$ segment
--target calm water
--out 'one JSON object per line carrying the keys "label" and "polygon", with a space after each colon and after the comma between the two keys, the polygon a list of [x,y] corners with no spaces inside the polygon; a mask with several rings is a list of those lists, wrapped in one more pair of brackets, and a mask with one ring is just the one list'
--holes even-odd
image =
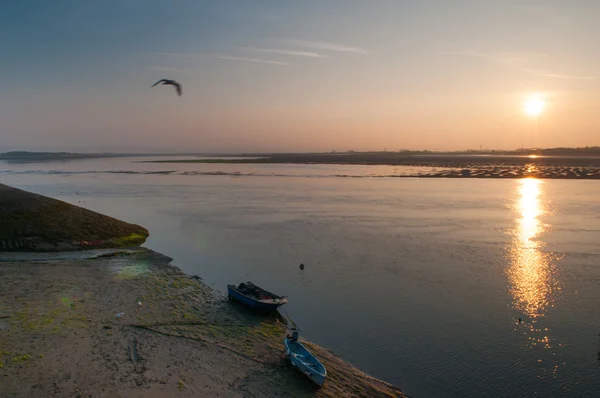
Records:
{"label": "calm water", "polygon": [[[226,284],[249,280],[290,297],[290,303],[284,307],[304,336],[326,346],[369,373],[401,386],[408,394],[418,397],[549,396],[600,396],[599,336],[600,328],[600,181],[534,180],[419,179],[390,177],[420,170],[397,167],[284,165],[147,164],[132,162],[139,159],[98,159],[63,163],[15,164],[0,163],[0,182],[65,200],[148,228],[152,232],[146,246],[169,255],[185,271],[202,276],[207,283],[224,292]],[[307,266],[303,272],[297,266],[302,262]]]}

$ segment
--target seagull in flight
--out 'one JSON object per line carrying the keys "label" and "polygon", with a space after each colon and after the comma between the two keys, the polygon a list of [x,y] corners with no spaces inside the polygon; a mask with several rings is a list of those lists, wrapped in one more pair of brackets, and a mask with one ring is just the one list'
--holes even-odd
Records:
{"label": "seagull in flight", "polygon": [[157,85],[162,83],[164,85],[173,85],[176,89],[179,96],[183,95],[182,94],[181,84],[177,82],[174,80],[164,79],[162,79],[158,81],[153,85],[150,87],[154,87]]}

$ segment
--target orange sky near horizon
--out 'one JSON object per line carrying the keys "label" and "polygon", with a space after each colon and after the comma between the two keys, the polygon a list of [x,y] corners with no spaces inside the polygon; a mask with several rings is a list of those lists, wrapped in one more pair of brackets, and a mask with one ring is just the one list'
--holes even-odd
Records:
{"label": "orange sky near horizon", "polygon": [[[331,1],[331,8],[316,0],[298,4],[253,5],[237,0],[228,5],[184,2],[172,9],[167,2],[149,0],[152,6],[142,10],[138,5],[114,1],[101,5],[76,3],[40,24],[51,24],[53,29],[23,36],[20,26],[36,12],[15,6],[14,18],[0,26],[0,42],[14,56],[0,68],[3,75],[12,77],[0,96],[0,150],[159,151],[237,152],[277,151],[414,150],[513,149],[524,147],[573,147],[598,145],[600,94],[596,20],[600,17],[600,3],[582,0],[565,3],[552,0],[510,1],[495,4],[466,0],[451,3],[433,0],[415,4],[392,2]],[[171,86],[149,87],[160,78],[173,78],[183,83],[183,96],[178,98]],[[535,95],[543,101],[542,111],[535,116],[525,112],[525,102]],[[158,29],[152,24],[169,9]],[[40,18],[51,11],[40,7]]]}

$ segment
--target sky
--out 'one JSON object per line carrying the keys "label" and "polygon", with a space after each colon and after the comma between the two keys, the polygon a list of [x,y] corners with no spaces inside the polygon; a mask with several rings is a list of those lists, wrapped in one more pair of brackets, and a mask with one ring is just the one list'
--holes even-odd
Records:
{"label": "sky", "polygon": [[[149,152],[281,152],[424,149],[434,150],[493,149],[600,145],[600,52],[598,48],[600,1],[594,0],[252,0],[67,0],[45,1],[22,0],[5,3],[0,14],[0,75],[3,81],[0,93],[0,151],[15,150]],[[543,111],[535,117],[524,112],[524,103],[533,96],[543,103]],[[177,96],[172,86],[150,86],[160,78],[175,79],[183,85],[183,96]]]}

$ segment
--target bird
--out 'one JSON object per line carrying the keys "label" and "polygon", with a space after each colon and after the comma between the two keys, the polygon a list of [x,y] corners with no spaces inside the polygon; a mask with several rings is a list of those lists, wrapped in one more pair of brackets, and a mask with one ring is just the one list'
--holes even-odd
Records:
{"label": "bird", "polygon": [[154,87],[157,85],[162,83],[164,85],[173,85],[176,89],[179,96],[183,95],[182,94],[182,91],[181,84],[175,81],[175,80],[166,79],[162,79],[158,81],[153,85],[150,87]]}
{"label": "bird", "polygon": [[304,270],[305,267],[303,263],[301,263],[299,267],[301,270]]}

